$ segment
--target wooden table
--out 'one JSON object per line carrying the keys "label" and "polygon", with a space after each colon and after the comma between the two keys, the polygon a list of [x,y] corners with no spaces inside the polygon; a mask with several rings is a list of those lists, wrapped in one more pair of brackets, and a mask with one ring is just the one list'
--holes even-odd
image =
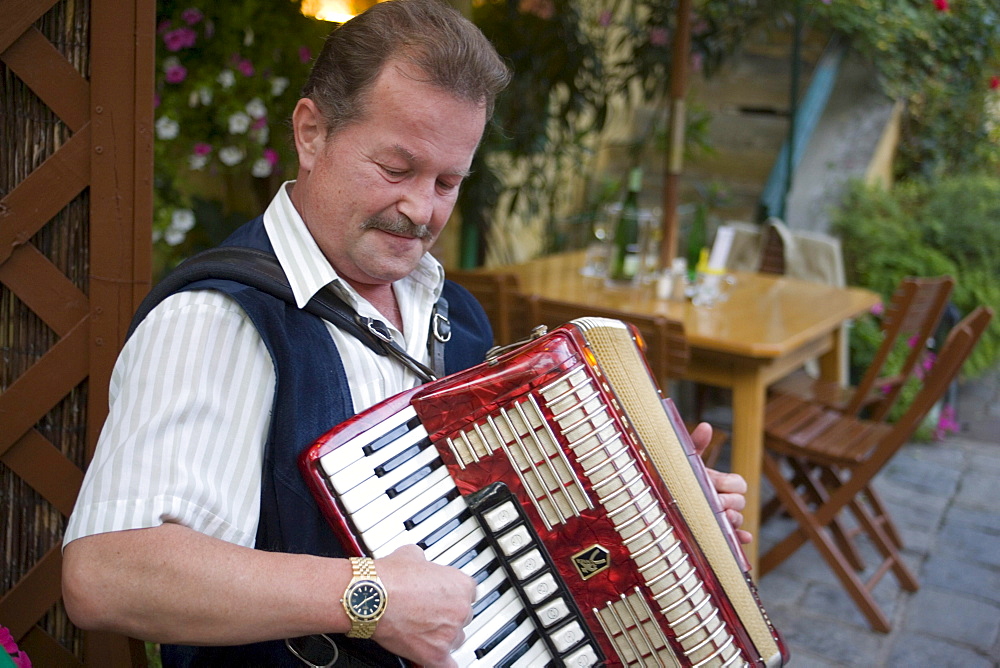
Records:
{"label": "wooden table", "polygon": [[[587,305],[649,315],[661,315],[684,324],[691,354],[686,377],[691,381],[731,389],[733,406],[732,469],[746,479],[749,487],[744,527],[756,536],[759,530],[760,490],[765,399],[768,386],[811,359],[818,358],[821,376],[843,382],[840,360],[846,345],[843,323],[869,309],[880,300],[877,294],[859,288],[841,288],[779,276],[750,273],[734,273],[735,283],[727,288],[727,299],[710,307],[696,307],[688,301],[657,300],[652,287],[607,288],[602,279],[581,276],[582,252],[549,256],[521,264],[493,268],[491,272],[515,274],[522,293],[579,304],[581,316],[586,314]],[[756,541],[745,550],[752,564],[757,567]]]}

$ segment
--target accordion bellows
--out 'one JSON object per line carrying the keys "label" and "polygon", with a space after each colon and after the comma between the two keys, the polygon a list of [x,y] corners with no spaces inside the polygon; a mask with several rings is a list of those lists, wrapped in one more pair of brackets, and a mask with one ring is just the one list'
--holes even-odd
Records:
{"label": "accordion bellows", "polygon": [[459,567],[479,582],[473,620],[466,629],[466,641],[453,655],[460,666],[620,665],[625,666],[779,666],[788,661],[786,649],[760,603],[744,559],[672,403],[664,400],[651,376],[634,329],[618,320],[581,318],[486,363],[395,396],[331,430],[302,454],[301,468],[328,520],[348,549],[378,558],[409,542],[421,546],[430,560]]}

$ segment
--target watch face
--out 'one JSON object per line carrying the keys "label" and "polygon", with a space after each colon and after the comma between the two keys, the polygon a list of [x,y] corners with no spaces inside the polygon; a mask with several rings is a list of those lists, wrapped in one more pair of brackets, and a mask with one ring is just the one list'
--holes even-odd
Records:
{"label": "watch face", "polygon": [[380,586],[371,581],[360,581],[351,588],[348,597],[348,603],[353,613],[360,618],[367,619],[376,617],[382,610],[385,600],[383,590]]}

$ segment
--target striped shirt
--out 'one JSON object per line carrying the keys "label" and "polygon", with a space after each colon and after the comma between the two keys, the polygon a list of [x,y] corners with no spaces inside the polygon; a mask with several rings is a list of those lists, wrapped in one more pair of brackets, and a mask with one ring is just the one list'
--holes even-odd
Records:
{"label": "striped shirt", "polygon": [[[214,537],[244,546],[253,546],[258,523],[263,451],[269,428],[275,381],[273,362],[249,317],[231,298],[213,290],[195,290],[169,296],[149,314],[123,348],[114,368],[109,389],[110,411],[65,533],[64,543],[92,534],[178,523]],[[328,283],[361,314],[386,321],[373,306],[338,276],[316,244],[288,196],[285,183],[264,213],[264,226],[300,307]],[[344,364],[356,412],[416,385],[420,380],[394,359],[376,355],[355,338],[327,324]],[[396,342],[415,358],[428,364],[427,341],[431,311],[443,288],[444,274],[440,264],[427,253],[413,273],[393,285],[406,335],[387,323]]]}

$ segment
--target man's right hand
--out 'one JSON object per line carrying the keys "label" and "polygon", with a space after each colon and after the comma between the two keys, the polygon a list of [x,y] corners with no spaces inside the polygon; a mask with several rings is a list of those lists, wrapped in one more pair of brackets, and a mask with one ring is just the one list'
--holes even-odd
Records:
{"label": "man's right hand", "polygon": [[428,668],[444,667],[451,668],[457,666],[449,654],[465,640],[463,627],[472,620],[472,604],[475,599],[476,584],[474,580],[455,568],[435,564],[427,561],[421,549],[412,544],[399,548],[388,556],[376,560],[375,567],[388,592],[388,602],[385,614],[379,622],[373,639],[388,650]]}

